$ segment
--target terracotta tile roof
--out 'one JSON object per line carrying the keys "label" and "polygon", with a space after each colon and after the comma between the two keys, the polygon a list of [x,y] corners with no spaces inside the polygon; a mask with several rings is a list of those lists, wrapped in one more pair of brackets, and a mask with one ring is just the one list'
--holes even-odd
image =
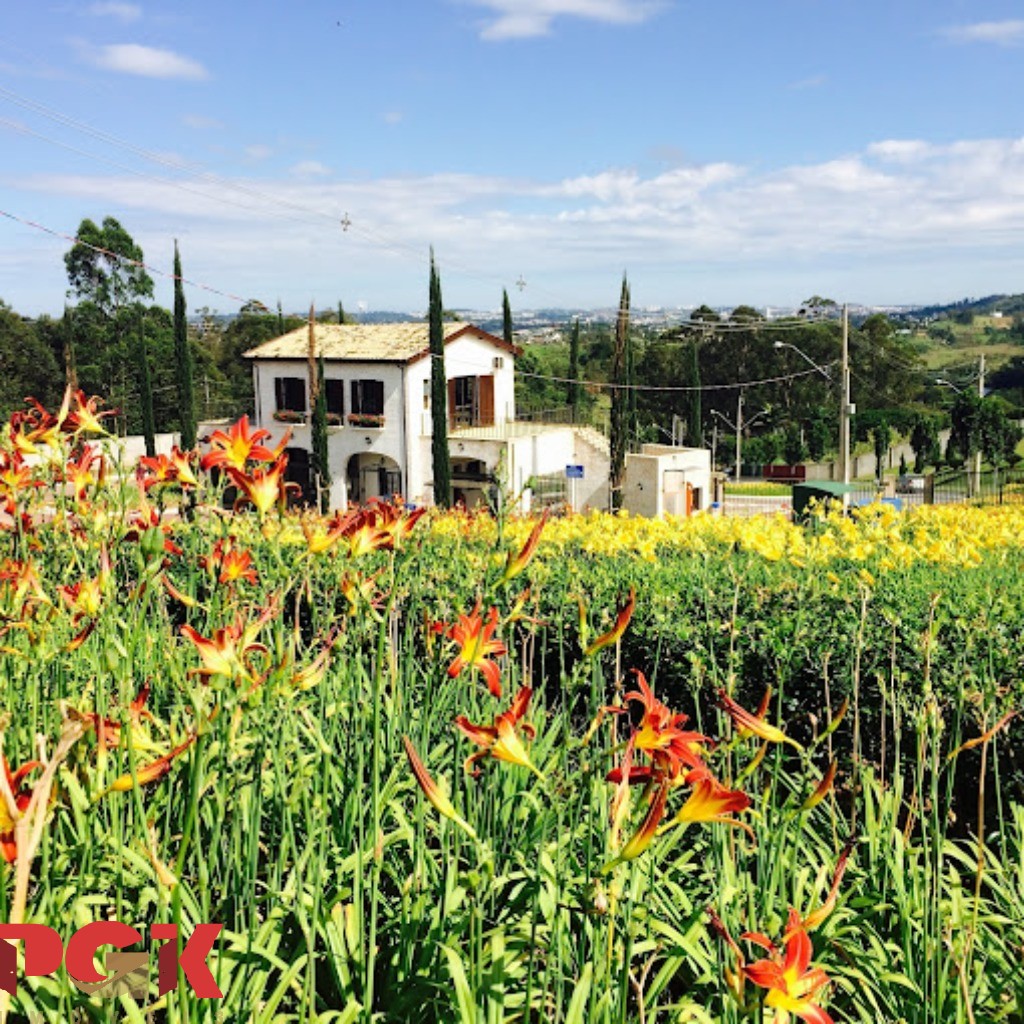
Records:
{"label": "terracotta tile roof", "polygon": [[[424,321],[386,324],[316,324],[314,328],[317,355],[323,354],[325,361],[384,362],[410,363],[427,355],[429,348],[429,325]],[[308,354],[308,324],[243,353],[245,357],[256,359],[306,359]],[[453,321],[444,323],[445,345],[465,333],[490,342],[500,348],[518,354],[518,349],[508,346],[504,340],[470,324]]]}

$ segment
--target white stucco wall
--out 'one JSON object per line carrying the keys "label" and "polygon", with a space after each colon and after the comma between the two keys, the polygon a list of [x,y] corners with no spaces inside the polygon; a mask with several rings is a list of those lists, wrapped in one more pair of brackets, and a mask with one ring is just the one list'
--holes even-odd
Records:
{"label": "white stucco wall", "polygon": [[707,509],[712,500],[710,451],[705,449],[683,448],[649,444],[643,446],[640,453],[627,455],[623,488],[623,505],[632,514],[655,518],[665,514],[684,514],[686,485],[694,488],[694,509]]}

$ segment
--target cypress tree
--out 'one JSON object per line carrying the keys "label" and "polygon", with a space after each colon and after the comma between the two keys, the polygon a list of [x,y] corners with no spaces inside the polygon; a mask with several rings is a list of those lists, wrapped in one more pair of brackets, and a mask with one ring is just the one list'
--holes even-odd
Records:
{"label": "cypress tree", "polygon": [[503,338],[506,343],[510,345],[514,345],[513,336],[513,325],[512,314],[509,300],[507,290],[503,288]]}
{"label": "cypress tree", "polygon": [[612,386],[610,418],[610,466],[609,487],[612,510],[619,510],[622,506],[622,491],[627,443],[628,417],[627,375],[630,293],[627,279],[624,274],[622,285],[612,355],[610,378]]}
{"label": "cypress tree", "polygon": [[341,325],[346,322],[345,318],[345,314],[342,303],[339,299],[338,306],[338,324]]}
{"label": "cypress tree", "polygon": [[174,253],[174,343],[181,427],[181,448],[186,451],[195,447],[197,435],[194,401],[193,369],[192,354],[188,343],[186,319],[186,306],[183,288],[180,256],[176,239]]}
{"label": "cypress tree", "polygon": [[320,495],[320,511],[324,513],[329,512],[330,502],[330,489],[332,481],[329,468],[329,457],[326,391],[324,385],[325,370],[322,352],[317,359],[317,387],[312,416],[311,429],[312,456],[314,479]]}
{"label": "cypress tree", "polygon": [[145,443],[146,455],[151,458],[156,456],[155,433],[155,420],[151,374],[148,359],[144,317],[140,317],[137,357],[138,361],[142,427]]}
{"label": "cypress tree", "polygon": [[75,352],[75,328],[73,312],[65,305],[61,334],[62,338],[65,368],[66,386],[74,392],[79,390]]}
{"label": "cypress tree", "polygon": [[702,442],[702,408],[700,387],[701,383],[698,348],[696,341],[691,341],[687,347],[684,356],[684,386],[693,389],[684,393],[684,407],[685,439],[688,446],[699,447]]}
{"label": "cypress tree", "polygon": [[452,502],[451,469],[448,439],[447,381],[445,373],[443,307],[440,281],[431,247],[430,256],[429,310],[429,346],[431,357],[431,388],[433,487],[435,505],[450,509]]}
{"label": "cypress tree", "polygon": [[580,378],[580,328],[579,319],[575,318],[570,335],[569,366],[568,375],[570,379],[567,388],[567,399],[572,412],[572,421],[577,422],[579,418],[579,409],[581,397],[582,387],[578,382]]}

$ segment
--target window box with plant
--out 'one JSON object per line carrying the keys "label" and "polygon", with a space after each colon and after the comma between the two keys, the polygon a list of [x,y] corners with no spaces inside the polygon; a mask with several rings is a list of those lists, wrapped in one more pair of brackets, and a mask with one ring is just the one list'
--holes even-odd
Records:
{"label": "window box with plant", "polygon": [[382,428],[385,424],[385,418],[383,414],[363,413],[357,413],[353,412],[348,414],[347,420],[350,425],[361,428]]}
{"label": "window box with plant", "polygon": [[291,424],[304,424],[307,415],[301,411],[289,409],[279,409],[273,413],[273,418],[279,422]]}

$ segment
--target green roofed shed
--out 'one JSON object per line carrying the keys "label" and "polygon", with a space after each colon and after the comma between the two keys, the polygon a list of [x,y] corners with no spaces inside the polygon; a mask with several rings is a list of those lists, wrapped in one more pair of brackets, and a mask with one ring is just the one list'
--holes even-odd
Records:
{"label": "green roofed shed", "polygon": [[851,494],[858,489],[855,485],[834,481],[815,481],[795,484],[792,489],[792,506],[794,520],[800,521],[806,519],[808,512],[808,507],[814,502],[822,505],[841,504],[844,495]]}

